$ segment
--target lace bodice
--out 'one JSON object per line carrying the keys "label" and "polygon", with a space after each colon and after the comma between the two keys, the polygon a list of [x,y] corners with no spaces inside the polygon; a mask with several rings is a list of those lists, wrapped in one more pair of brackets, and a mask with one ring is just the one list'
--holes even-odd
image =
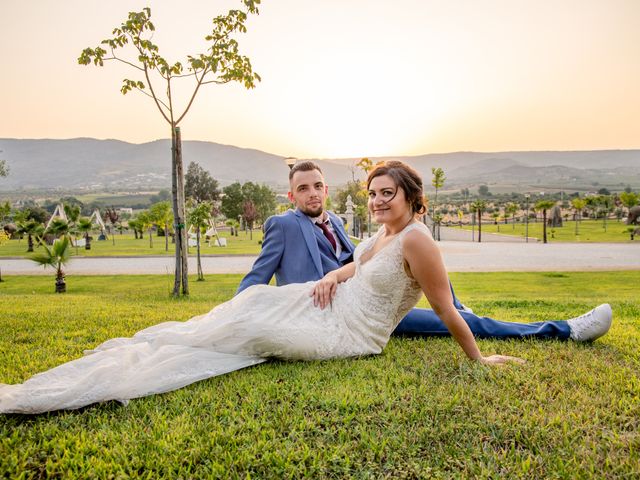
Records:
{"label": "lace bodice", "polygon": [[118,338],[106,341],[83,357],[37,375],[18,385],[0,385],[0,413],[36,413],[60,409],[71,409],[106,400],[124,400],[176,389],[199,380],[260,363],[271,357],[287,359],[322,359],[376,354],[381,352],[399,321],[417,302],[421,293],[417,283],[405,272],[402,248],[403,240],[408,232],[418,228],[428,236],[428,230],[419,222],[408,226],[366,262],[361,261],[363,254],[371,249],[384,232],[383,226],[377,234],[361,243],[355,251],[356,272],[352,278],[338,285],[337,293],[330,308],[322,310],[314,305],[310,293],[315,282],[277,287],[257,285],[248,288],[231,300],[216,307],[208,313],[183,322],[167,322],[142,330],[130,338]]}
{"label": "lace bodice", "polygon": [[402,246],[405,235],[409,232],[416,229],[423,231],[426,235],[430,235],[428,230],[422,223],[413,223],[408,226],[378,252],[363,263],[362,256],[373,248],[377,240],[384,232],[384,225],[380,228],[376,234],[361,245],[354,254],[354,260],[356,264],[356,275],[362,288],[370,288],[370,305],[381,312],[385,310],[394,318],[393,329],[399,322],[418,301],[422,293],[419,284],[406,272]]}

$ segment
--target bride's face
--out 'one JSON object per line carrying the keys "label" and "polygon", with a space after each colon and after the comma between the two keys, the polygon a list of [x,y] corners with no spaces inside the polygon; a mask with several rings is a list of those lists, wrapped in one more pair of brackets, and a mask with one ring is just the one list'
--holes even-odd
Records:
{"label": "bride's face", "polygon": [[396,185],[395,181],[388,175],[381,175],[373,178],[369,186],[368,194],[369,196],[368,207],[374,219],[378,223],[393,223],[407,221],[407,217],[411,217],[411,210],[404,191]]}

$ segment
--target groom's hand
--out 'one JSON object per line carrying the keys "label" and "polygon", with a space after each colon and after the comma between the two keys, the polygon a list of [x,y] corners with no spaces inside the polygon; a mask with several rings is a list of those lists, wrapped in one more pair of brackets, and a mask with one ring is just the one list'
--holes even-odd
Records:
{"label": "groom's hand", "polygon": [[310,296],[313,296],[314,300],[314,306],[318,306],[322,309],[331,304],[332,301],[337,291],[338,279],[338,275],[334,272],[329,272],[320,280],[315,284]]}

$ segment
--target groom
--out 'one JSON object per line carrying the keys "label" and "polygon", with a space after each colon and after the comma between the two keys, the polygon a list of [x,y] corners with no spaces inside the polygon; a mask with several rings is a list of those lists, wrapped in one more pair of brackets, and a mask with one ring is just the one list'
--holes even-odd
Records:
{"label": "groom", "polygon": [[[324,206],[328,191],[321,169],[315,162],[305,161],[294,164],[289,174],[290,190],[287,197],[297,208],[272,217],[265,222],[262,249],[250,272],[245,276],[239,286],[237,293],[255,284],[268,284],[275,273],[277,286],[319,280],[327,273],[352,261],[355,247],[349,238],[340,219],[333,213],[325,210]],[[501,322],[487,317],[479,317],[460,303],[451,288],[453,302],[475,336],[482,338],[521,338],[525,337],[569,339],[580,341],[592,340],[606,333],[611,323],[611,311],[609,307],[599,307],[584,315],[568,321],[554,321],[530,323]],[[399,324],[393,334],[449,336],[449,331],[433,310],[413,308]]]}

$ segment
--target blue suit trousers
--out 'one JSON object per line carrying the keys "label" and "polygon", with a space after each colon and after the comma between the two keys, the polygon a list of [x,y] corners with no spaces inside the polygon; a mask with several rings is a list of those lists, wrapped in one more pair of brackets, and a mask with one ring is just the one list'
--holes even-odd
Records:
{"label": "blue suit trousers", "polygon": [[[450,286],[454,305],[468,325],[473,335],[478,338],[495,338],[499,339],[516,338],[528,338],[548,339],[553,338],[566,341],[570,336],[570,327],[566,321],[553,321],[522,323],[500,321],[487,317],[481,317],[470,312],[463,311],[463,306],[456,296],[453,288],[450,282]],[[401,321],[392,334],[396,335],[449,336],[450,332],[434,311],[430,309],[413,308]]]}
{"label": "blue suit trousers", "polygon": [[[487,317],[481,317],[467,311],[460,311],[461,316],[465,320],[474,336],[478,338],[495,338],[499,339],[516,338],[553,338],[563,340],[569,339],[570,329],[567,321],[551,321],[527,323],[521,323],[500,321]],[[402,320],[394,332],[394,335],[447,336],[451,334],[433,310],[428,309],[414,308]]]}

